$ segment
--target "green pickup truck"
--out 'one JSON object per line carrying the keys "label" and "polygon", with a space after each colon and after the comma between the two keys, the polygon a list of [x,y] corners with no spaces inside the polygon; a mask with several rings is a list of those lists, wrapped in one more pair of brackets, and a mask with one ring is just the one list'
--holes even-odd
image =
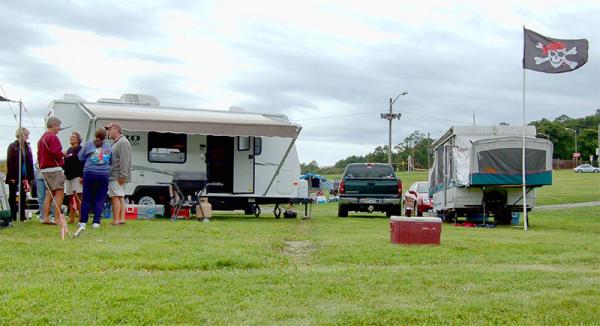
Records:
{"label": "green pickup truck", "polygon": [[379,163],[352,163],[346,167],[339,185],[339,194],[338,217],[347,217],[349,211],[364,212],[370,213],[374,211],[385,212],[388,217],[394,215],[401,215],[401,205],[402,185],[401,180],[397,178],[391,165]]}

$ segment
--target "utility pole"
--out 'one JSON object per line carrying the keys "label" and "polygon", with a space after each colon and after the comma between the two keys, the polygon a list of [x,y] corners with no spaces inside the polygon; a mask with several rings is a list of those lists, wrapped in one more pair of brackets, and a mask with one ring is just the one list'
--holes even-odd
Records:
{"label": "utility pole", "polygon": [[426,151],[427,155],[427,163],[428,169],[432,168],[430,166],[430,134],[428,131],[427,136],[427,147]]}
{"label": "utility pole", "polygon": [[397,119],[399,120],[401,116],[401,113],[394,114],[392,110],[393,109],[393,105],[400,96],[407,95],[408,93],[407,91],[403,91],[394,99],[390,98],[389,103],[389,113],[381,113],[380,117],[389,121],[388,147],[388,164],[392,164],[391,156],[392,146],[392,120]]}

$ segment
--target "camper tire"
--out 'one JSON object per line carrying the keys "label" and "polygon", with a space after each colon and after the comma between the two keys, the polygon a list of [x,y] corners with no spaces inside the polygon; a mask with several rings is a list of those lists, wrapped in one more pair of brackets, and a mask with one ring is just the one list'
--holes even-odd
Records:
{"label": "camper tire", "polygon": [[255,217],[257,218],[259,217],[261,213],[261,209],[260,209],[259,205],[254,205],[253,212]]}
{"label": "camper tire", "polygon": [[494,217],[494,223],[498,225],[507,225],[511,224],[512,217],[511,214],[510,210],[503,208],[505,209],[498,209],[493,211]]}
{"label": "camper tire", "polygon": [[346,205],[340,204],[338,206],[338,217],[347,217],[348,215],[348,207]]}

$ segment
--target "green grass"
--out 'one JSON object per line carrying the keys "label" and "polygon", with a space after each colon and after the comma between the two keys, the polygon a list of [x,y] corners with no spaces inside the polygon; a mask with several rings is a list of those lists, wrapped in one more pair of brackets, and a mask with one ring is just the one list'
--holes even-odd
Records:
{"label": "green grass", "polygon": [[553,185],[540,188],[537,193],[537,205],[545,205],[582,202],[596,201],[600,201],[600,173],[575,173],[571,170],[559,170],[553,172]]}
{"label": "green grass", "polygon": [[0,324],[259,324],[381,324],[597,324],[600,318],[600,208],[534,212],[530,231],[509,227],[490,229],[459,228],[444,224],[441,246],[402,246],[390,244],[388,220],[381,214],[366,215],[352,214],[346,219],[336,218],[336,203],[314,206],[312,220],[276,220],[264,209],[263,217],[257,219],[233,214],[219,215],[210,224],[191,221],[132,221],[121,227],[102,226],[99,230],[89,229],[81,239],[60,241],[57,228],[28,222],[0,232]]}

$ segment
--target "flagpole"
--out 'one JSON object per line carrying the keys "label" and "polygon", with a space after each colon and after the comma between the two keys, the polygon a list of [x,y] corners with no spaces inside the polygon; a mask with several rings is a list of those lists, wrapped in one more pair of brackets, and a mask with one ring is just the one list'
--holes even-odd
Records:
{"label": "flagpole", "polygon": [[526,142],[525,138],[526,118],[526,94],[525,90],[526,80],[526,70],[527,69],[523,68],[523,115],[522,138],[522,182],[523,204],[524,228],[526,232],[528,229],[527,202],[526,195]]}

